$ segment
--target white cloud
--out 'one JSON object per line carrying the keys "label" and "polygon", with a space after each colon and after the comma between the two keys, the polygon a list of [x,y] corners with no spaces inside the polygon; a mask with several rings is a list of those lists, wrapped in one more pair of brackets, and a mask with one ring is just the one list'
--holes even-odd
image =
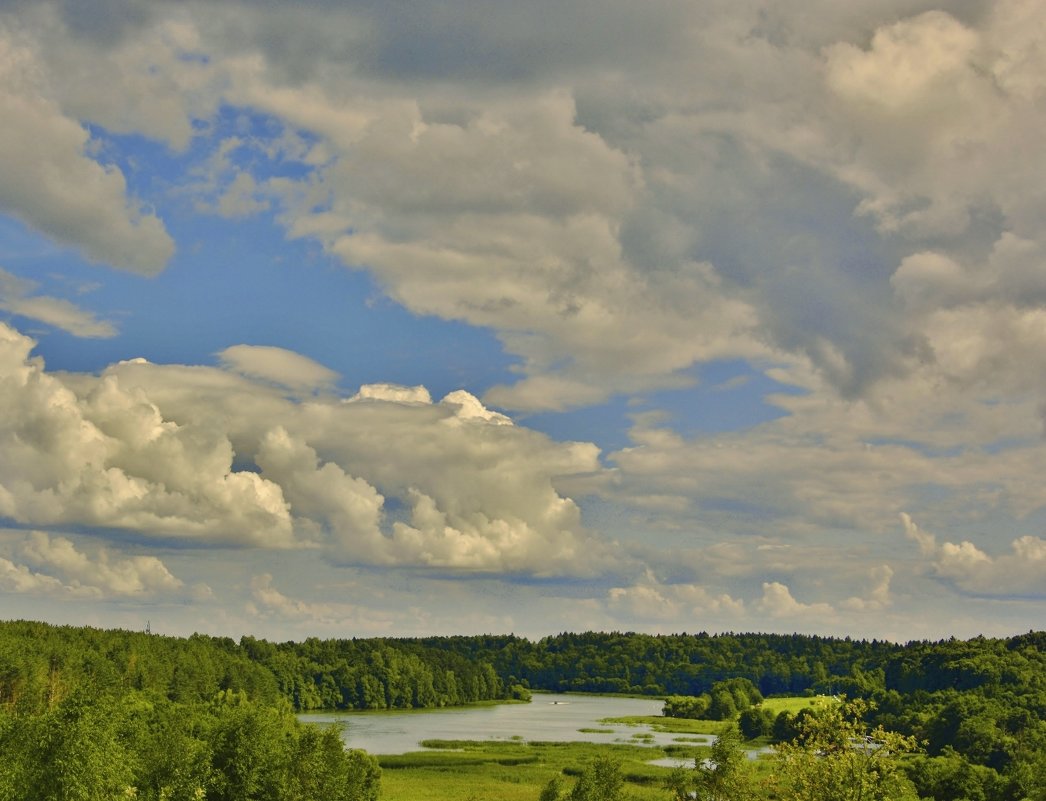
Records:
{"label": "white cloud", "polygon": [[291,513],[300,521],[311,521],[330,532],[339,553],[356,559],[373,563],[387,562],[386,542],[381,529],[384,513],[384,499],[367,481],[347,475],[336,463],[328,462],[321,465],[315,450],[303,441],[296,441],[281,427],[268,432],[263,439],[255,458],[265,477],[279,485],[290,505]]}
{"label": "white cloud", "polygon": [[279,347],[251,345],[233,345],[217,354],[224,367],[249,377],[270,381],[297,390],[310,390],[328,387],[338,378],[337,373],[302,355]]}
{"label": "white cloud", "polygon": [[228,439],[212,427],[183,425],[170,421],[143,393],[123,388],[116,377],[107,376],[81,395],[44,370],[42,361],[28,357],[34,342],[0,323],[0,444],[0,514],[25,524],[40,525],[68,523],[135,530],[147,536],[177,536],[193,540],[280,546],[291,543],[290,521],[280,489],[256,474],[232,470],[233,451]]}
{"label": "white cloud", "polygon": [[[3,208],[89,257],[146,273],[161,269],[173,247],[160,219],[127,190],[133,167],[102,166],[107,132],[142,134],[181,152],[197,207],[234,217],[271,207],[289,236],[315,239],[409,310],[490,329],[519,360],[516,382],[432,400],[424,386],[366,385],[349,402],[288,400],[276,387],[336,392],[331,371],[294,353],[242,345],[222,352],[226,370],[127,363],[95,376],[47,374],[9,339],[0,385],[0,510],[30,524],[64,523],[141,530],[205,544],[305,545],[342,562],[476,571],[583,572],[622,560],[609,538],[670,537],[700,546],[740,533],[765,538],[757,567],[715,553],[734,580],[768,581],[763,601],[817,618],[790,594],[813,593],[854,614],[893,608],[915,580],[886,544],[905,510],[958,542],[942,543],[912,523],[910,533],[941,578],[978,593],[1018,557],[1037,566],[1037,538],[1022,538],[1028,516],[1045,507],[1041,404],[1046,395],[1045,152],[1046,113],[1041,102],[1046,16],[1029,0],[936,8],[923,1],[813,2],[798,8],[669,2],[650,10],[616,2],[490,7],[480,16],[417,9],[409,21],[379,6],[146,4],[120,17],[89,19],[48,2],[15,5],[0,13],[1,159],[13,177],[0,188]],[[693,422],[640,419],[607,472],[592,445],[555,443],[491,409],[563,409],[695,382],[704,363],[741,358],[790,390],[765,399],[782,418],[741,432],[717,433],[716,404],[704,434],[680,433]],[[85,335],[106,333],[105,323],[70,305],[9,282],[4,308]],[[687,609],[678,575],[670,581],[621,580],[614,603],[656,617]],[[613,531],[595,537],[566,487],[596,489],[621,518],[593,517]],[[201,142],[202,161],[188,144],[211,135],[218,107],[266,119],[221,142]],[[810,555],[847,571],[847,586],[816,587],[796,570]],[[716,402],[728,405],[735,388],[726,381]],[[1032,568],[1019,585],[1034,595]]]}
{"label": "white cloud", "polygon": [[763,582],[763,594],[760,600],[755,604],[757,611],[774,619],[787,619],[800,620],[807,624],[824,624],[831,621],[835,614],[831,605],[824,603],[816,603],[808,604],[799,602],[793,597],[789,588],[780,582]]}
{"label": "white cloud", "polygon": [[272,574],[265,573],[252,576],[249,583],[250,594],[245,609],[249,617],[249,625],[255,629],[266,622],[288,625],[295,631],[306,625],[310,630],[322,629],[344,631],[364,632],[373,636],[383,636],[398,627],[409,626],[419,634],[429,630],[423,625],[419,627],[418,623],[430,617],[430,611],[419,608],[388,610],[375,603],[377,588],[367,588],[368,603],[353,603],[329,600],[314,601],[288,595],[275,586]]}
{"label": "white cloud", "polygon": [[1019,596],[1046,597],[1046,539],[1029,535],[1019,537],[1010,542],[1011,552],[994,556],[990,555],[968,540],[957,543],[946,541],[939,543],[933,535],[919,529],[908,515],[902,515],[902,521],[907,535],[918,543],[922,555],[933,560],[930,565],[933,575],[951,582],[965,592],[988,596],[1005,597]]}
{"label": "white cloud", "polygon": [[440,402],[443,405],[449,405],[456,408],[455,419],[465,421],[470,420],[481,421],[498,425],[513,425],[511,418],[486,408],[476,397],[463,390],[456,390],[446,395]]}
{"label": "white cloud", "polygon": [[48,594],[53,593],[76,592],[72,588],[66,587],[57,579],[52,576],[31,571],[27,566],[17,564],[6,558],[0,556],[0,588],[6,592],[23,593],[35,593]]}
{"label": "white cloud", "polygon": [[88,156],[89,133],[53,100],[39,78],[42,67],[35,51],[0,23],[0,116],[6,121],[0,130],[0,162],[5,178],[0,184],[0,207],[45,234],[80,249],[89,259],[122,268],[151,274],[161,270],[173,254],[174,244],[160,220],[128,197],[125,178],[116,166],[104,166]]}
{"label": "white cloud", "polygon": [[698,584],[688,583],[667,584],[662,582],[648,569],[635,583],[626,587],[612,587],[607,594],[607,605],[614,613],[632,619],[670,623],[677,621],[698,618],[706,624],[710,619],[715,620],[718,626],[728,627],[731,619],[739,620],[745,611],[744,602],[724,593],[714,594]]}
{"label": "white cloud", "polygon": [[[1003,289],[976,275],[986,236],[1038,244],[1038,221],[1046,207],[1040,142],[1046,117],[1034,98],[1044,26],[1033,3],[1006,0],[979,16],[903,0],[883,5],[817,3],[816,12],[670,4],[641,17],[620,4],[547,9],[536,18],[504,8],[454,26],[419,9],[417,28],[381,10],[303,4],[293,12],[259,6],[163,8],[85,26],[48,2],[8,15],[9,71],[20,78],[9,85],[79,131],[81,119],[121,132],[140,132],[182,149],[221,105],[270,114],[286,127],[269,143],[231,136],[194,179],[219,214],[246,215],[278,200],[289,235],[316,237],[351,267],[371,270],[386,293],[412,310],[491,328],[521,361],[519,382],[490,389],[486,402],[522,409],[554,409],[600,402],[610,394],[687,385],[693,364],[721,358],[807,359],[848,396],[863,395],[872,383],[915,368],[910,356],[925,334],[894,307],[883,273],[896,253],[895,289],[907,300],[944,289],[917,265],[927,254],[965,266],[957,300],[972,289],[993,298]],[[302,179],[268,178],[230,160],[241,149],[305,171]],[[894,238],[859,271],[847,267],[871,236],[862,213]],[[158,269],[156,242],[135,248],[144,269]],[[103,231],[116,249],[120,227],[94,222],[77,236]],[[611,58],[596,31],[617,41]],[[562,53],[535,45],[570,41]],[[498,54],[478,70],[478,53]],[[158,219],[142,214],[142,232]],[[1040,258],[1028,256],[1030,279]]]}
{"label": "white cloud", "polygon": [[936,539],[934,535],[919,528],[908,514],[902,512],[900,516],[905,530],[906,536],[916,542],[922,556],[932,556],[936,551]]}
{"label": "white cloud", "polygon": [[19,8],[11,27],[25,40],[33,42],[46,54],[46,65],[39,70],[48,94],[71,117],[96,123],[113,132],[142,134],[180,151],[188,146],[194,134],[194,122],[211,118],[220,101],[223,78],[214,68],[214,60],[201,46],[199,26],[183,12],[163,13],[144,5],[129,4],[108,14],[92,8],[80,16],[71,11],[81,5],[40,2]]}
{"label": "white cloud", "polygon": [[853,101],[878,106],[894,114],[924,113],[928,104],[949,102],[949,93],[957,91],[954,80],[967,74],[978,45],[978,35],[944,11],[931,11],[876,29],[869,48],[865,50],[848,43],[841,43],[828,48],[826,55],[828,67],[827,81],[833,90]]}
{"label": "white cloud", "polygon": [[345,619],[346,613],[354,608],[347,604],[312,603],[291,599],[272,586],[273,578],[271,574],[261,574],[252,578],[250,584],[252,604],[247,610],[255,614],[275,614],[285,618],[315,622],[331,622],[336,616]]}
{"label": "white cloud", "polygon": [[[210,117],[221,102],[270,113],[288,126],[320,139],[316,145],[288,149],[228,138],[203,178],[216,211],[247,214],[280,197],[290,235],[317,237],[351,267],[371,270],[389,295],[414,311],[490,327],[522,361],[520,382],[491,389],[488,402],[523,409],[560,408],[598,402],[609,394],[685,385],[691,365],[718,358],[783,358],[789,352],[806,355],[848,394],[901,369],[914,339],[901,315],[886,314],[889,295],[880,285],[873,314],[852,298],[870,294],[836,264],[863,223],[839,215],[840,234],[814,226],[780,227],[797,206],[815,219],[821,209],[855,202],[885,229],[960,238],[979,207],[994,204],[1015,236],[1034,239],[1042,204],[1041,160],[1024,151],[1045,123],[1029,89],[1041,25],[1028,5],[1013,0],[974,21],[905,1],[879,9],[818,7],[816,26],[785,11],[671,6],[639,22],[627,8],[551,10],[540,24],[506,11],[493,14],[471,34],[498,43],[499,58],[519,58],[520,77],[489,69],[481,82],[454,45],[463,32],[434,20],[409,50],[413,58],[442,53],[430,70],[450,76],[437,92],[416,83],[396,20],[374,10],[303,7],[292,16],[271,8],[237,7],[199,19],[193,6],[141,15],[118,26],[99,22],[107,37],[87,36],[47,5],[21,16],[29,53],[54,73],[52,106],[70,119],[91,119],[117,131],[136,130],[184,148],[196,119]],[[245,147],[315,169],[302,180],[262,178],[230,161],[231,151]],[[571,31],[571,58],[547,60],[507,35],[510,29],[548,41]],[[628,32],[614,61],[595,43],[592,30]],[[799,167],[811,191],[780,193]],[[807,313],[812,295],[845,318]],[[294,56],[270,36],[277,28],[297,44]],[[759,238],[745,236],[752,219],[761,219]]]}
{"label": "white cloud", "polygon": [[34,530],[11,547],[11,555],[19,562],[0,557],[0,588],[10,592],[100,600],[105,599],[135,598],[140,599],[187,597],[205,598],[211,591],[203,584],[191,589],[169,571],[162,561],[155,556],[141,555],[119,557],[106,547],[96,547],[88,551],[81,550],[69,539]]}
{"label": "white cloud", "polygon": [[70,540],[62,537],[51,537],[42,532],[32,532],[19,554],[34,568],[56,572],[65,583],[75,588],[95,588],[104,595],[129,596],[144,596],[177,591],[183,587],[183,582],[171,574],[163,563],[155,556],[134,556],[126,558],[115,558],[106,548],[99,548],[93,558],[78,550]]}
{"label": "white cloud", "polygon": [[350,398],[350,402],[370,400],[404,403],[431,404],[431,397],[427,389],[423,386],[406,387],[392,384],[368,384],[360,387],[357,393]]}
{"label": "white cloud", "polygon": [[881,611],[891,606],[893,601],[890,590],[891,581],[894,575],[894,570],[888,565],[881,565],[870,570],[869,574],[872,584],[867,595],[863,597],[859,596],[852,596],[841,603],[841,607],[853,611]]}
{"label": "white cloud", "polygon": [[57,327],[75,336],[91,338],[104,338],[116,336],[117,330],[109,321],[100,320],[92,313],[82,309],[67,300],[45,295],[34,294],[39,285],[35,282],[22,278],[0,268],[0,309],[16,315],[39,321]]}
{"label": "white cloud", "polygon": [[[216,368],[162,367],[138,359],[111,366],[99,376],[46,373],[40,361],[27,358],[33,342],[4,326],[0,352],[0,407],[5,411],[0,429],[0,514],[30,525],[65,524],[130,529],[147,536],[175,537],[190,543],[285,547],[298,543],[320,548],[335,562],[568,575],[598,573],[614,560],[613,551],[584,528],[577,503],[556,491],[557,478],[599,472],[598,449],[585,443],[556,443],[489,410],[468,393],[459,390],[435,405],[424,388],[364,387],[351,403],[332,396],[290,400],[270,380],[307,384],[328,374],[309,360],[282,350],[241,348],[223,354],[242,371],[265,375],[263,384]],[[234,469],[234,464],[254,465],[254,470]]]}

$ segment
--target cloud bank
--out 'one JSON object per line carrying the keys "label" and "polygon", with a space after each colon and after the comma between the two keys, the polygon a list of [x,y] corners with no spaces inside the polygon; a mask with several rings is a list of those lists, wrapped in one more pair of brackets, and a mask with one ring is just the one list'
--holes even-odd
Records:
{"label": "cloud bank", "polygon": [[[85,261],[159,282],[189,271],[206,226],[271,226],[280,240],[310,248],[372,283],[376,304],[494,336],[508,366],[487,384],[429,390],[411,368],[362,379],[274,333],[233,334],[183,365],[108,356],[86,370],[48,371],[27,336],[0,322],[0,517],[51,537],[38,553],[58,553],[60,538],[101,564],[69,531],[193,549],[311,556],[333,571],[398,571],[504,580],[492,594],[519,600],[518,585],[533,581],[528,603],[565,576],[593,582],[583,593],[549,589],[576,622],[612,626],[619,617],[659,627],[695,616],[723,625],[838,626],[878,619],[889,633],[904,630],[904,612],[925,601],[943,621],[955,600],[989,599],[1014,620],[1039,619],[1046,495],[1040,481],[1046,377],[1046,194],[1045,17],[1035,2],[808,2],[801,10],[750,3],[489,2],[417,7],[316,3],[6,3],[0,15],[0,210]],[[44,287],[41,264],[3,256],[0,311],[76,338],[117,341],[136,319],[132,292],[114,294],[122,325]],[[343,608],[301,592],[265,563],[253,565],[236,590],[270,619],[332,621]],[[596,431],[615,403],[634,416],[610,449],[540,434],[527,420],[574,409]],[[9,554],[8,581],[114,586]],[[737,427],[716,422],[735,406],[758,410]],[[898,555],[898,518],[917,548]],[[695,393],[721,371],[715,402]]]}

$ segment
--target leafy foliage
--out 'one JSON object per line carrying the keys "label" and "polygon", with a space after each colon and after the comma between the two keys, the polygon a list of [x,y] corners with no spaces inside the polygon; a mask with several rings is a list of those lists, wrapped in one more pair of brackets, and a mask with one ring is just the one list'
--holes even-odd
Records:
{"label": "leafy foliage", "polygon": [[781,797],[787,801],[917,801],[918,797],[898,758],[917,749],[915,740],[878,727],[869,730],[862,720],[870,709],[866,703],[856,700],[842,705],[824,706],[803,720],[798,739],[778,745],[778,758],[782,789]]}
{"label": "leafy foliage", "polygon": [[373,758],[358,751],[345,751],[337,732],[300,725],[288,705],[258,705],[242,693],[222,692],[210,704],[187,704],[166,700],[150,700],[133,691],[122,697],[94,696],[79,690],[42,714],[17,714],[5,717],[0,742],[0,797],[6,801],[109,801],[126,797],[145,801],[280,801],[294,799],[333,801],[377,801],[381,770]]}
{"label": "leafy foliage", "polygon": [[712,746],[708,760],[695,760],[694,768],[689,771],[680,767],[673,772],[665,783],[676,801],[688,801],[693,798],[699,801],[755,801],[759,795],[747,765],[747,759],[742,746],[742,739],[736,728],[730,726],[720,734]]}

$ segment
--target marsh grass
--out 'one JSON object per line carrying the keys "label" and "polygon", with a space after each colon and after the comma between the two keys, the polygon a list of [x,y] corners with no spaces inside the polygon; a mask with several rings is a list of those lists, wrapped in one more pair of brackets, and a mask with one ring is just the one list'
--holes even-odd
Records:
{"label": "marsh grass", "polygon": [[[621,769],[631,796],[640,801],[666,798],[661,784],[670,770],[646,763],[668,755],[667,750],[651,746],[620,744],[609,745],[578,742],[547,742],[438,740],[425,742],[430,751],[377,757],[383,769],[381,801],[536,801],[543,787],[556,775],[561,778],[566,789],[571,787],[580,773],[599,755],[608,755],[621,762]],[[672,746],[672,750],[686,751],[684,756],[697,755],[702,749],[695,747]]]}
{"label": "marsh grass", "polygon": [[600,722],[608,724],[621,724],[633,726],[649,726],[655,731],[671,733],[689,734],[717,735],[725,728],[733,724],[730,722],[677,718],[658,716],[628,716],[630,717],[610,718],[604,719]]}

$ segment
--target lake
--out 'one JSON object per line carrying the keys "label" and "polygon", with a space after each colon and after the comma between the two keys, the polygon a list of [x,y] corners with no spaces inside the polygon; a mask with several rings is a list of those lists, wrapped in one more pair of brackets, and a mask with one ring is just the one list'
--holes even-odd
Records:
{"label": "lake", "polygon": [[[362,749],[374,754],[400,754],[421,749],[420,742],[427,739],[470,740],[577,741],[599,743],[671,744],[683,736],[691,744],[696,738],[708,745],[714,738],[652,731],[649,726],[633,726],[600,723],[603,718],[615,717],[661,715],[662,700],[584,695],[534,693],[531,703],[421,710],[303,714],[298,717],[304,722],[340,726],[347,747]],[[600,731],[578,731],[595,728]]]}

